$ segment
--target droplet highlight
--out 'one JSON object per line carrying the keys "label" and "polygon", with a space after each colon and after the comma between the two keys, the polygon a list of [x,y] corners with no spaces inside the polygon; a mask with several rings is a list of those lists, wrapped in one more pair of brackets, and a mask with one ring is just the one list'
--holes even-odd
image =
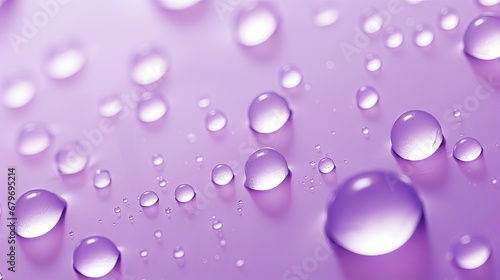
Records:
{"label": "droplet highlight", "polygon": [[208,131],[212,132],[216,132],[222,130],[227,124],[227,118],[225,114],[221,111],[217,110],[210,110],[207,114],[205,118],[205,127]]}
{"label": "droplet highlight", "polygon": [[31,80],[24,78],[16,79],[10,81],[4,86],[3,91],[3,102],[6,107],[14,109],[22,107],[26,105],[32,100],[36,93],[37,89],[35,85]]}
{"label": "droplet highlight", "polygon": [[137,105],[137,116],[140,121],[147,123],[155,122],[164,117],[167,112],[168,108],[167,103],[163,99],[156,95],[150,92],[145,92],[141,97]]}
{"label": "droplet highlight", "polygon": [[265,42],[275,34],[279,25],[279,21],[277,16],[271,7],[263,2],[259,2],[248,6],[238,15],[237,20],[236,29],[237,39],[239,43],[245,46],[256,46]]}
{"label": "droplet highlight", "polygon": [[86,277],[95,278],[101,277],[111,272],[116,265],[120,256],[120,253],[114,243],[110,240],[101,236],[92,236],[82,240],[75,249],[73,255],[73,266],[75,270]]}
{"label": "droplet highlight", "polygon": [[284,88],[289,89],[291,89],[296,87],[300,84],[302,80],[302,72],[298,66],[287,64],[283,66],[282,67],[279,74],[280,85]]}
{"label": "droplet highlight", "polygon": [[226,164],[217,164],[213,169],[211,175],[212,181],[216,184],[221,186],[226,185],[230,182],[231,182],[234,177],[234,174],[232,168]]}
{"label": "droplet highlight", "polygon": [[19,154],[29,156],[38,154],[42,152],[48,148],[52,142],[52,135],[44,124],[31,122],[23,125],[20,130],[18,134],[17,141],[17,150]]}

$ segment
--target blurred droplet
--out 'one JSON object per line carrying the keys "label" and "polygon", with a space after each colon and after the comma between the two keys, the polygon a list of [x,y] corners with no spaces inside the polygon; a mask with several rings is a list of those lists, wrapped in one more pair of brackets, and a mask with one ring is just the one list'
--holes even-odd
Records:
{"label": "blurred droplet", "polygon": [[459,267],[463,269],[475,269],[481,266],[488,260],[490,256],[492,251],[491,247],[483,238],[475,236],[467,235],[463,235],[459,240],[452,248],[455,263]]}
{"label": "blurred droplet", "polygon": [[195,196],[195,191],[191,185],[186,184],[182,184],[178,186],[175,191],[175,200],[181,203],[186,203],[192,200]]}
{"label": "blurred droplet", "polygon": [[376,54],[371,53],[367,54],[364,61],[365,69],[370,72],[374,72],[379,70],[380,69],[382,65],[382,61],[380,57]]}
{"label": "blurred droplet", "polygon": [[455,29],[458,25],[460,20],[459,17],[457,13],[454,9],[450,8],[441,8],[439,18],[440,26],[442,29],[447,31]]}
{"label": "blurred droplet", "polygon": [[10,81],[4,86],[2,90],[3,98],[3,102],[6,107],[14,109],[22,107],[29,103],[35,95],[37,89],[35,85],[31,80],[24,78],[14,79]]}
{"label": "blurred droplet", "polygon": [[134,56],[132,64],[131,74],[132,80],[136,83],[140,85],[149,85],[157,82],[164,77],[169,69],[169,62],[163,53],[158,50],[150,47],[146,47]]}
{"label": "blurred droplet", "polygon": [[276,31],[279,25],[279,21],[277,16],[268,4],[264,2],[256,2],[258,3],[253,3],[243,9],[237,18],[237,22],[236,33],[238,42],[245,46],[256,46],[261,44],[268,40]]}
{"label": "blurred droplet", "polygon": [[430,27],[420,24],[419,24],[415,26],[414,39],[415,44],[420,47],[426,47],[430,45],[434,40],[434,33]]}
{"label": "blurred droplet", "polygon": [[256,97],[251,103],[248,111],[248,115],[250,126],[253,130],[259,133],[271,133],[275,132],[285,125],[290,118],[291,112],[287,101],[281,96],[274,92],[265,92]]}
{"label": "blurred droplet", "polygon": [[38,123],[30,122],[23,125],[20,130],[18,134],[17,141],[17,150],[19,154],[24,155],[33,155],[38,154],[42,152],[48,148],[52,142],[53,137],[44,124]]}
{"label": "blurred droplet", "polygon": [[118,95],[111,95],[101,100],[99,107],[99,112],[101,116],[106,117],[113,117],[117,115],[122,111],[123,107],[123,103],[121,99]]}
{"label": "blurred droplet", "polygon": [[404,37],[402,32],[399,28],[390,26],[385,29],[385,33],[384,35],[385,41],[385,45],[389,48],[393,49],[398,47],[401,46],[404,40]]}
{"label": "blurred droplet", "polygon": [[302,76],[302,72],[298,66],[287,64],[283,66],[282,67],[279,74],[280,85],[284,88],[289,89],[297,87],[301,82],[303,77]]}
{"label": "blurred droplet", "polygon": [[74,75],[80,71],[83,67],[85,63],[85,57],[82,51],[78,47],[72,46],[67,46],[53,51],[46,66],[47,75],[54,79],[65,79],[70,77]]}
{"label": "blurred droplet", "polygon": [[145,92],[141,97],[137,105],[137,116],[140,121],[148,123],[157,121],[163,117],[167,114],[168,107],[167,103],[158,96],[150,92]]}

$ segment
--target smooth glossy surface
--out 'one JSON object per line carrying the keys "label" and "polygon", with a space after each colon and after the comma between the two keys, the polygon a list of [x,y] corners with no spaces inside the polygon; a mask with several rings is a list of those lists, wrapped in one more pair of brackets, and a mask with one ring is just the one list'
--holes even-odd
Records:
{"label": "smooth glossy surface", "polygon": [[255,131],[259,133],[271,133],[275,132],[285,125],[291,116],[291,111],[285,98],[274,92],[267,92],[259,95],[252,101],[248,110],[249,126]]}
{"label": "smooth glossy surface", "polygon": [[99,236],[92,236],[84,239],[78,244],[73,253],[73,265],[74,269],[84,276],[92,278],[98,278],[106,275],[114,268],[118,261],[120,254],[116,246],[112,241],[105,237]]}
{"label": "smooth glossy surface", "polygon": [[289,172],[286,160],[278,151],[270,148],[264,148],[256,151],[249,157],[245,165],[245,173],[246,179],[245,186],[253,190],[263,191],[272,189],[276,187],[285,180]]}

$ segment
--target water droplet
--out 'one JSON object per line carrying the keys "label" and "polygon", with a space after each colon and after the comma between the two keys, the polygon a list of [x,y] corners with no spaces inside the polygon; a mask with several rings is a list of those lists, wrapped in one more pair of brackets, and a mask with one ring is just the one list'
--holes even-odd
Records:
{"label": "water droplet", "polygon": [[494,6],[500,3],[500,0],[477,0],[479,4],[483,6],[488,7]]}
{"label": "water droplet", "polygon": [[377,54],[375,54],[369,53],[371,54],[367,54],[364,61],[366,71],[373,72],[377,71],[381,68],[382,64],[382,62],[380,58]]}
{"label": "water droplet", "polygon": [[174,11],[186,9],[193,6],[201,1],[202,0],[158,0],[160,5],[165,9]]}
{"label": "water droplet", "polygon": [[289,89],[297,87],[301,82],[302,80],[302,72],[298,66],[287,64],[283,66],[282,67],[279,74],[280,85],[284,88]]}
{"label": "water droplet", "polygon": [[419,24],[415,26],[414,41],[417,46],[422,47],[426,47],[430,45],[434,40],[434,33],[430,27],[420,24]]}
{"label": "water droplet", "polygon": [[362,134],[366,136],[367,135],[369,134],[369,128],[365,127],[364,126],[361,130]]}
{"label": "water droplet", "polygon": [[201,164],[202,164],[204,159],[202,155],[197,155],[195,158],[196,163]]}
{"label": "water droplet", "polygon": [[82,240],[75,249],[73,255],[73,266],[78,272],[87,277],[94,278],[102,277],[110,272],[114,268],[118,261],[120,253],[115,244],[110,240],[104,237],[98,236],[92,236]]}
{"label": "water droplet", "polygon": [[178,186],[175,191],[175,200],[181,203],[185,203],[190,201],[194,198],[196,193],[195,192],[194,188],[190,185],[186,184],[182,184]]}
{"label": "water droplet", "polygon": [[55,160],[56,166],[60,174],[65,175],[69,175],[78,173],[82,171],[86,166],[88,162],[89,158],[87,151],[88,147],[84,147],[83,142],[76,141],[67,145],[63,147],[56,153]]}
{"label": "water droplet", "polygon": [[160,230],[156,230],[154,233],[154,237],[157,239],[161,239],[162,237],[162,231]]}
{"label": "water droplet", "polygon": [[173,250],[173,257],[176,259],[180,259],[184,257],[185,256],[185,252],[183,248],[180,246],[176,246]]}
{"label": "water droplet", "polygon": [[124,105],[121,99],[118,95],[111,95],[101,100],[99,107],[99,112],[101,116],[106,117],[113,117],[119,114],[122,110]]}
{"label": "water droplet", "polygon": [[65,79],[70,77],[74,75],[80,71],[83,67],[85,63],[85,57],[82,51],[77,47],[68,45],[56,50],[53,50],[46,67],[47,74],[52,78],[57,79]]}
{"label": "water droplet", "polygon": [[132,224],[134,219],[133,215],[130,215],[129,218],[129,219]]}
{"label": "water droplet", "polygon": [[170,215],[172,210],[170,209],[172,208],[166,208],[165,211],[166,214],[169,215]]}
{"label": "water droplet", "polygon": [[477,236],[463,235],[459,240],[452,248],[453,257],[456,265],[463,269],[474,269],[479,267],[483,265],[489,258],[492,250],[490,244],[482,238]]}
{"label": "water droplet", "polygon": [[237,267],[243,267],[245,262],[244,261],[243,259],[240,259],[236,261],[235,264]]}
{"label": "water droplet", "polygon": [[492,178],[491,179],[491,183],[493,184],[497,184],[498,180],[494,177]]}
{"label": "water droplet", "polygon": [[164,159],[163,155],[159,153],[154,153],[156,154],[153,154],[152,158],[152,162],[154,166],[160,166],[164,163]]}
{"label": "water droplet", "polygon": [[402,31],[398,28],[394,27],[389,27],[385,29],[384,37],[385,39],[385,45],[389,48],[393,49],[398,47],[402,45],[404,38]]}
{"label": "water droplet", "polygon": [[385,254],[396,250],[410,239],[422,218],[423,212],[422,203],[411,185],[394,173],[379,171],[371,171],[356,175],[343,182],[329,201],[327,211],[326,232],[331,241],[350,251],[358,254],[372,256]]}
{"label": "water droplet", "polygon": [[28,79],[24,78],[18,78],[20,79],[15,79],[7,83],[3,89],[3,101],[5,106],[13,109],[22,107],[29,103],[32,100],[36,93],[36,87],[32,81]]}
{"label": "water droplet", "polygon": [[311,168],[314,168],[316,166],[316,162],[314,161],[310,161],[309,166],[310,164]]}
{"label": "water droplet", "polygon": [[[3,280],[3,275],[0,271],[0,280]],[[4,2],[0,2],[0,7],[3,3]]]}
{"label": "water droplet", "polygon": [[259,133],[271,133],[275,132],[285,125],[292,115],[287,101],[281,96],[274,92],[267,92],[259,95],[253,100],[249,108],[248,114],[250,126],[253,130]]}
{"label": "water droplet", "polygon": [[99,189],[108,187],[111,183],[112,182],[111,177],[109,171],[105,170],[97,169],[94,174],[93,179],[93,181],[94,187],[99,188]]}
{"label": "water droplet", "polygon": [[150,92],[145,92],[141,97],[137,105],[137,113],[138,119],[144,122],[154,122],[160,119],[167,113],[168,107],[167,103],[162,100],[159,96],[155,95]]}
{"label": "water droplet", "polygon": [[326,3],[316,8],[313,14],[313,21],[316,26],[321,27],[325,27],[334,24],[339,18],[340,14],[336,7],[330,3]]}
{"label": "water droplet", "polygon": [[194,143],[196,140],[196,135],[193,133],[189,133],[186,137],[187,142],[192,143]]}
{"label": "water droplet", "polygon": [[321,147],[320,144],[316,144],[315,147],[316,150],[319,151],[320,151]]}
{"label": "water droplet", "polygon": [[158,185],[163,188],[164,187],[168,184],[168,180],[167,182],[164,178],[160,178],[158,181]]}
{"label": "water droplet", "polygon": [[158,196],[155,192],[151,191],[146,191],[142,193],[139,200],[140,206],[145,207],[149,207],[154,205],[159,201],[159,197]]}
{"label": "water droplet", "polygon": [[433,116],[426,112],[418,110],[412,110],[404,113],[397,118],[391,130],[391,141],[394,152],[404,159],[413,161],[427,158],[436,152],[443,141],[443,136],[440,124]]}
{"label": "water droplet", "polygon": [[150,47],[147,47],[143,50],[142,50],[133,58],[131,74],[132,80],[136,83],[140,85],[149,85],[159,81],[161,79],[162,79],[168,70],[170,65],[164,54],[158,50],[154,49]]}
{"label": "water droplet", "polygon": [[263,2],[255,3],[248,6],[237,16],[237,38],[238,42],[245,46],[256,46],[261,44],[268,40],[276,31],[278,29],[279,21],[271,6]]}
{"label": "water droplet", "polygon": [[38,123],[30,122],[23,125],[20,130],[18,134],[17,141],[17,150],[19,154],[24,155],[34,155],[42,152],[48,148],[51,143],[53,138],[51,134],[48,130],[45,125]]}
{"label": "water droplet", "polygon": [[458,118],[462,115],[461,114],[460,110],[456,109],[453,111],[453,116],[457,118]]}
{"label": "water droplet", "polygon": [[212,229],[215,230],[221,230],[223,226],[222,222],[219,220],[216,219],[212,221]]}
{"label": "water droplet", "polygon": [[197,102],[197,104],[199,108],[208,108],[206,107],[210,106],[211,102],[210,97],[206,96],[202,96],[204,97],[199,98]]}
{"label": "water droplet", "polygon": [[212,179],[213,182],[218,185],[225,185],[227,184],[233,179],[234,175],[233,171],[230,166],[229,166],[225,164],[217,164],[212,171],[211,175]]}
{"label": "water droplet", "polygon": [[117,214],[121,213],[121,208],[119,207],[115,207],[114,210],[115,213]]}
{"label": "water droplet", "polygon": [[334,162],[331,158],[325,157],[319,161],[318,166],[319,171],[323,174],[327,174],[333,171],[335,168],[336,167]]}
{"label": "water droplet", "polygon": [[31,238],[38,237],[45,234],[55,227],[61,218],[66,208],[66,202],[55,194],[45,190],[39,189],[35,189],[27,192],[17,199],[16,209],[17,225],[16,231],[18,235],[27,238]]}
{"label": "water droplet", "polygon": [[361,86],[358,90],[356,94],[356,98],[358,107],[361,109],[369,109],[373,107],[377,104],[379,99],[379,95],[378,93],[373,87],[369,86]]}
{"label": "water droplet", "polygon": [[219,241],[220,246],[225,247],[227,244],[226,240],[222,239]]}
{"label": "water droplet", "polygon": [[256,151],[249,157],[245,165],[245,170],[246,180],[245,185],[249,188],[255,190],[268,190],[276,187],[283,182],[289,173],[287,162],[283,156],[276,150],[269,148],[264,148]]}
{"label": "water droplet", "polygon": [[146,258],[148,255],[148,251],[144,249],[140,251],[140,257],[142,258]]}
{"label": "water droplet", "polygon": [[208,131],[214,132],[222,130],[226,125],[227,123],[227,118],[225,114],[221,111],[217,110],[210,110],[207,114],[205,118],[205,126]]}
{"label": "water droplet", "polygon": [[379,11],[371,8],[367,8],[363,13],[362,18],[362,29],[365,33],[370,34],[374,34],[378,32],[383,27],[384,23],[384,21]]}
{"label": "water droplet", "polygon": [[457,141],[453,149],[453,155],[457,160],[465,162],[469,162],[474,160],[478,158],[481,154],[483,149],[479,141],[471,137],[466,137]]}
{"label": "water droplet", "polygon": [[439,19],[441,28],[446,31],[455,29],[458,25],[460,20],[458,15],[456,11],[454,9],[450,8],[442,8],[440,11]]}
{"label": "water droplet", "polygon": [[464,52],[469,55],[478,59],[485,60],[492,60],[500,57],[500,48],[498,47],[500,44],[500,32],[498,32],[500,25],[500,17],[493,15],[483,15],[471,21],[464,34]]}
{"label": "water droplet", "polygon": [[128,199],[127,198],[123,198],[122,202],[123,200],[123,203],[127,203],[128,201]]}

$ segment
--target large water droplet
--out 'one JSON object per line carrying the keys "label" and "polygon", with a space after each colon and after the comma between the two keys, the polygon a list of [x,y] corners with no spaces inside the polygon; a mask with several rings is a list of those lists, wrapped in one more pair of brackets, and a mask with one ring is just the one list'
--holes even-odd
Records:
{"label": "large water droplet", "polygon": [[220,185],[225,185],[227,184],[232,180],[234,176],[233,171],[230,166],[229,166],[225,164],[217,164],[213,169],[211,174],[212,180],[215,184]]}
{"label": "large water droplet", "polygon": [[54,51],[50,58],[46,67],[47,74],[52,78],[57,79],[63,79],[68,78],[74,75],[79,72],[85,63],[85,57],[82,51],[78,47],[72,46],[67,46],[67,47]]}
{"label": "large water droplet", "polygon": [[330,3],[326,3],[316,8],[313,15],[313,21],[316,26],[321,27],[325,27],[334,24],[339,18],[340,14],[336,7],[332,4]]}
{"label": "large water droplet", "polygon": [[40,153],[49,147],[52,141],[52,136],[49,132],[47,128],[42,124],[30,122],[22,126],[19,132],[17,139],[17,150],[19,154],[26,155],[34,155]]}
{"label": "large water droplet", "polygon": [[443,136],[440,124],[433,116],[426,112],[418,110],[412,110],[404,113],[397,118],[391,130],[391,138],[392,148],[396,154],[405,159],[414,161],[427,158],[436,152],[443,141]]}
{"label": "large water droplet", "polygon": [[194,188],[191,185],[187,184],[182,184],[178,186],[175,191],[175,200],[181,203],[186,203],[190,201],[194,198],[196,193],[195,192]]}
{"label": "large water droplet", "polygon": [[249,108],[248,114],[250,127],[255,131],[261,133],[270,133],[275,132],[285,125],[288,120],[290,119],[291,113],[288,103],[283,97],[274,92],[267,92],[259,95],[253,100]]}
{"label": "large water droplet", "polygon": [[271,7],[267,3],[262,2],[252,4],[247,7],[238,15],[237,22],[237,38],[238,42],[245,46],[254,46],[262,44],[270,38],[276,31],[279,25],[279,20]]}
{"label": "large water droplet", "polygon": [[163,101],[160,97],[150,92],[145,92],[141,97],[137,105],[137,113],[138,119],[142,121],[147,123],[156,121],[160,119],[167,113],[168,107],[167,103]]}
{"label": "large water droplet", "polygon": [[415,26],[414,40],[415,44],[420,47],[426,47],[430,45],[434,40],[434,33],[431,28],[425,25],[419,24]]}
{"label": "large water droplet", "polygon": [[358,90],[356,94],[356,96],[357,104],[360,109],[369,109],[376,105],[378,103],[379,97],[378,93],[373,87],[369,86],[361,86]]}
{"label": "large water droplet", "polygon": [[160,80],[165,75],[169,68],[169,62],[161,52],[151,48],[146,48],[138,53],[134,58],[132,65],[131,76],[133,81],[141,85],[149,85],[154,83]]}
{"label": "large water droplet", "polygon": [[368,8],[363,12],[361,20],[362,20],[362,29],[365,33],[370,34],[374,34],[378,32],[383,26],[384,25],[384,21],[379,11],[371,8]]}
{"label": "large water droplet", "polygon": [[146,191],[142,193],[139,200],[140,206],[145,207],[149,207],[155,205],[159,200],[159,198],[157,194],[153,191]]}
{"label": "large water droplet", "polygon": [[368,53],[370,54],[367,54],[364,60],[365,69],[370,72],[374,72],[379,70],[380,69],[382,65],[382,61],[380,57],[376,54]]}
{"label": "large water droplet", "polygon": [[466,269],[474,269],[479,267],[483,265],[489,258],[492,250],[490,245],[483,238],[475,236],[465,235],[459,239],[459,241],[453,246],[452,250],[455,263],[461,268]]}
{"label": "large water droplet", "polygon": [[88,162],[89,158],[88,151],[88,147],[85,147],[82,142],[77,141],[69,144],[61,148],[56,154],[55,159],[55,163],[58,170],[62,175],[68,175],[75,174],[82,171],[86,166]]}
{"label": "large water droplet", "polygon": [[99,110],[100,115],[104,117],[113,117],[120,113],[123,108],[123,103],[121,99],[118,95],[112,95],[105,98],[100,101]]}
{"label": "large water droplet", "polygon": [[453,149],[453,156],[458,160],[465,162],[469,162],[477,159],[482,153],[483,149],[479,141],[474,138],[470,137],[466,137],[457,141]]}
{"label": "large water droplet", "polygon": [[222,111],[216,110],[210,110],[207,114],[205,118],[205,126],[208,131],[214,132],[219,131],[225,127],[227,123],[227,119],[225,115]]}
{"label": "large water droplet", "polygon": [[327,157],[323,157],[318,163],[318,167],[319,171],[323,174],[327,174],[333,171],[335,168],[336,167],[334,162],[331,158]]}
{"label": "large water droplet", "polygon": [[478,59],[485,60],[492,60],[500,57],[500,48],[498,47],[500,44],[500,17],[493,15],[482,15],[471,22],[464,33],[464,52],[469,55]]}
{"label": "large water droplet", "polygon": [[19,236],[26,238],[31,238],[38,237],[45,234],[55,227],[64,213],[66,206],[66,202],[55,194],[45,190],[39,189],[35,189],[27,192],[17,199],[16,206],[17,227],[16,231]]}
{"label": "large water droplet", "polygon": [[399,28],[393,27],[392,28],[391,26],[386,28],[384,35],[385,40],[385,44],[387,47],[392,49],[401,46],[404,40],[404,37],[402,32]]}
{"label": "large water droplet", "polygon": [[276,187],[283,182],[289,173],[288,165],[284,157],[280,153],[273,149],[269,148],[264,148],[256,151],[249,157],[245,165],[245,170],[246,180],[245,185],[249,188],[255,190],[268,190]]}
{"label": "large water droplet", "polygon": [[494,6],[499,4],[500,2],[500,0],[477,0],[478,3],[483,6],[488,7]]}
{"label": "large water droplet", "polygon": [[289,89],[297,87],[301,82],[302,80],[302,74],[301,69],[294,65],[285,64],[281,69],[279,75],[280,85],[285,88]]}
{"label": "large water droplet", "polygon": [[97,169],[94,175],[93,179],[94,187],[102,189],[108,187],[111,183],[111,176],[109,172],[110,171],[105,170]]}
{"label": "large water droplet", "polygon": [[371,256],[385,254],[396,250],[409,240],[421,220],[423,208],[420,199],[410,184],[406,182],[396,174],[382,171],[368,171],[350,178],[341,184],[329,201],[327,211],[326,232],[331,241],[350,251],[358,254]]}
{"label": "large water droplet", "polygon": [[7,83],[3,89],[3,101],[6,107],[13,108],[19,108],[24,106],[32,100],[35,95],[36,91],[36,87],[32,81],[24,78],[20,79],[15,79]]}
{"label": "large water droplet", "polygon": [[161,6],[166,9],[175,11],[176,10],[181,10],[186,9],[200,2],[202,0],[158,0]]}
{"label": "large water droplet", "polygon": [[455,29],[458,25],[460,20],[458,15],[456,11],[454,9],[450,8],[442,8],[440,11],[439,20],[441,29],[446,30],[446,31]]}
{"label": "large water droplet", "polygon": [[73,266],[78,272],[87,277],[94,278],[102,277],[110,272],[114,268],[118,261],[120,253],[115,244],[110,240],[101,236],[92,236],[82,240],[75,249],[73,255]]}

